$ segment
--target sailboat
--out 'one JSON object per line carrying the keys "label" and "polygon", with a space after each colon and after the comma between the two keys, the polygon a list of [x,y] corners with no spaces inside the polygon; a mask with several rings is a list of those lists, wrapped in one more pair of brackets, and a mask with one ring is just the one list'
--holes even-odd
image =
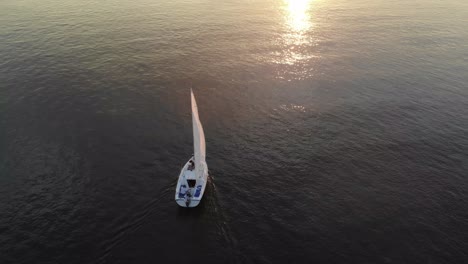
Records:
{"label": "sailboat", "polygon": [[204,132],[202,125],[199,119],[198,108],[192,89],[191,90],[192,122],[193,130],[194,154],[182,168],[179,177],[176,189],[175,200],[180,207],[195,207],[200,203],[204,193],[208,177],[208,169],[206,161],[206,148]]}

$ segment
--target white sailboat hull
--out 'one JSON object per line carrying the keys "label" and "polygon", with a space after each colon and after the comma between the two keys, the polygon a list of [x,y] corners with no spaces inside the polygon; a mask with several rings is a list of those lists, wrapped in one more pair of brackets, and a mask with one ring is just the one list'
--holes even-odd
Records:
{"label": "white sailboat hull", "polygon": [[190,162],[194,158],[191,158],[184,166],[181,171],[178,180],[175,196],[175,200],[179,206],[184,207],[194,207],[198,206],[201,201],[205,191],[208,178],[208,170],[206,164],[203,168],[199,168],[204,173],[198,173],[199,177],[195,172],[196,168],[189,170]]}

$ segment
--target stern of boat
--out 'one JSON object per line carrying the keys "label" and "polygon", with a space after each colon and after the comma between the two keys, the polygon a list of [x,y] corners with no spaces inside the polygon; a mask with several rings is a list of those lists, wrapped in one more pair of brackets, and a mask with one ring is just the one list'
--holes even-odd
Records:
{"label": "stern of boat", "polygon": [[199,205],[201,201],[205,191],[207,178],[207,171],[205,166],[205,177],[197,178],[195,174],[194,170],[189,170],[189,164],[192,159],[189,160],[182,169],[179,177],[178,182],[176,187],[175,200],[178,205],[182,207],[195,207]]}

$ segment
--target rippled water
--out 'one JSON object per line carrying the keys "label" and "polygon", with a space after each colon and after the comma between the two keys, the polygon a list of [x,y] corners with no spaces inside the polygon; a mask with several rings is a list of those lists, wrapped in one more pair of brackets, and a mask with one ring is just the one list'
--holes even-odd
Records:
{"label": "rippled water", "polygon": [[[452,0],[291,0],[225,1],[205,0],[147,1],[1,0],[0,9],[0,263],[310,263],[463,263],[468,261],[468,33],[468,2]],[[172,199],[179,169],[192,153],[189,85],[193,82],[207,141],[207,160],[210,170],[210,184],[202,206],[193,210],[180,209]]]}

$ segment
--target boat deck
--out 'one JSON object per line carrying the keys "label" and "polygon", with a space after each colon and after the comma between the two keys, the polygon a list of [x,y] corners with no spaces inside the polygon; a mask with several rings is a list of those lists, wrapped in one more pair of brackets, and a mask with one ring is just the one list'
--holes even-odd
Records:
{"label": "boat deck", "polygon": [[190,159],[181,170],[179,177],[177,186],[176,191],[175,199],[178,204],[183,207],[193,207],[197,206],[202,198],[206,184],[207,178],[200,175],[198,177],[194,167],[192,170],[187,169],[190,167],[190,161],[193,159]]}

